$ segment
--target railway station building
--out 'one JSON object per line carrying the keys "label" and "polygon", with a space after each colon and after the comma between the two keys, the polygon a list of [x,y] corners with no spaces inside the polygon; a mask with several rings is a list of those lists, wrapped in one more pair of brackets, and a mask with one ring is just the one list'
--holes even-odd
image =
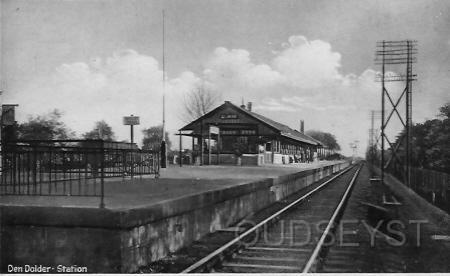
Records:
{"label": "railway station building", "polygon": [[181,141],[181,136],[187,136],[192,137],[192,154],[190,158],[195,164],[202,165],[232,164],[245,165],[280,164],[307,162],[312,162],[317,159],[325,156],[327,152],[322,143],[304,133],[303,120],[299,124],[300,128],[296,130],[252,111],[252,102],[245,105],[238,106],[226,100],[224,103],[208,113],[179,129],[180,141],[180,148],[182,148]]}

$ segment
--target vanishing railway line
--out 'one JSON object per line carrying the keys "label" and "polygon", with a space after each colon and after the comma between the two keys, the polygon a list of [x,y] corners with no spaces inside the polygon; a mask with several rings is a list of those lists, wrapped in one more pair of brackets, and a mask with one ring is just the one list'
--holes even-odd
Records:
{"label": "vanishing railway line", "polygon": [[327,243],[330,243],[330,237],[342,214],[362,165],[357,165],[348,168],[268,217],[235,237],[234,239],[182,271],[182,273],[199,272],[208,272],[213,271],[227,273],[247,273],[267,272],[271,273],[284,272],[314,272],[321,263],[321,259],[325,258]]}

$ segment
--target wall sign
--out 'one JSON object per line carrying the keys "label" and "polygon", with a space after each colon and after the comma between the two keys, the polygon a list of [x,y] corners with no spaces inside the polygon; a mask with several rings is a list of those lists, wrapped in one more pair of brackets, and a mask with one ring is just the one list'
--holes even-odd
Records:
{"label": "wall sign", "polygon": [[238,117],[238,115],[236,114],[221,114],[220,117],[220,119],[225,119],[223,120],[230,119],[237,119]]}

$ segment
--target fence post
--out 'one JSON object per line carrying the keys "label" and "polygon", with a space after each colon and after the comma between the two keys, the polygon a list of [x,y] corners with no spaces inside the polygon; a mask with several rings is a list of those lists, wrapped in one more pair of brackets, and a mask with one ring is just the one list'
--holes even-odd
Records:
{"label": "fence post", "polygon": [[126,165],[126,154],[125,150],[121,149],[120,149],[122,157],[122,163],[121,161],[122,169],[122,177],[124,181],[126,174],[126,168],[127,170]]}
{"label": "fence post", "polygon": [[104,182],[105,174],[104,176],[105,159],[104,142],[102,139],[101,144],[101,197],[100,208],[104,208],[105,207],[104,200]]}
{"label": "fence post", "polygon": [[[130,151],[130,167],[131,179],[134,179],[134,152],[133,143],[134,142],[130,143],[131,150]],[[131,127],[133,127],[132,125]]]}
{"label": "fence post", "polygon": [[52,152],[52,148],[50,147],[48,147],[49,151],[49,171],[48,175],[49,181],[48,188],[49,186],[48,191],[49,195],[51,194],[52,190],[51,191],[52,175],[52,161],[53,163],[52,159],[53,157]]}
{"label": "fence post", "polygon": [[158,165],[153,167],[157,169],[157,170],[155,174],[155,178],[159,178],[160,174],[160,153],[159,151],[155,151],[154,153],[156,156],[156,158],[154,158],[154,162],[158,163],[156,164]]}
{"label": "fence post", "polygon": [[37,193],[37,165],[38,167],[37,161],[38,163],[37,154],[37,149],[35,145],[32,149],[33,153],[33,183],[35,194]]}

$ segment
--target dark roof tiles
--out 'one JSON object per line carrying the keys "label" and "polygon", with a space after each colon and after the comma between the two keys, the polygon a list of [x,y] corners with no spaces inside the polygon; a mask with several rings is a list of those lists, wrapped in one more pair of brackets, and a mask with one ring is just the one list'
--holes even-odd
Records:
{"label": "dark roof tiles", "polygon": [[[291,128],[285,125],[275,121],[257,113],[248,110],[235,105],[228,101],[224,101],[226,102],[222,105],[204,115],[204,116],[208,116],[224,105],[228,105],[243,112],[259,121],[266,124],[280,132],[280,135],[285,137],[291,139],[301,142],[319,146],[323,144],[321,142],[305,134]],[[193,124],[194,124],[201,119],[199,118],[180,129],[181,130],[187,130],[191,128]]]}
{"label": "dark roof tiles", "polygon": [[241,110],[248,114],[269,125],[279,130],[281,135],[292,139],[307,143],[309,143],[317,145],[321,145],[321,142],[303,133],[293,129],[285,125],[275,121],[257,113],[248,110],[243,108],[241,108]]}

